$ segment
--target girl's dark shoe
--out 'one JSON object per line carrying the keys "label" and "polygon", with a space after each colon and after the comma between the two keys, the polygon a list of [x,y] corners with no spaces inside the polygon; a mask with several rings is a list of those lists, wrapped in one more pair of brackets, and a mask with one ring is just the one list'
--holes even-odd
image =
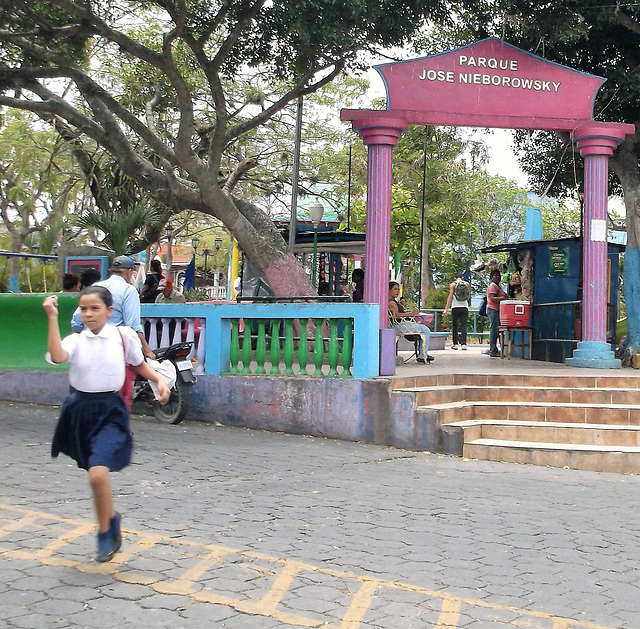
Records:
{"label": "girl's dark shoe", "polygon": [[118,550],[120,547],[122,542],[121,531],[120,532],[121,515],[116,511],[114,517],[110,521],[110,530],[112,534],[114,540],[118,545]]}
{"label": "girl's dark shoe", "polygon": [[113,537],[111,529],[103,533],[98,533],[98,550],[95,557],[95,561],[102,563],[110,561],[118,550],[120,545],[116,543]]}
{"label": "girl's dark shoe", "polygon": [[95,560],[101,563],[110,561],[121,546],[122,542],[120,527],[121,515],[116,512],[114,516],[110,521],[110,529],[104,533],[98,533],[98,549]]}

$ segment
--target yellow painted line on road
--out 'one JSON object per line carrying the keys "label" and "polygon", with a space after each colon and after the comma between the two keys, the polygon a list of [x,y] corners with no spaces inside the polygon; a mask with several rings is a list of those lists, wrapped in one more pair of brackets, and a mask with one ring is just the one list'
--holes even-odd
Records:
{"label": "yellow painted line on road", "polygon": [[66,532],[61,535],[55,540],[51,542],[41,549],[35,552],[35,556],[40,560],[50,557],[64,547],[76,540],[91,533],[95,529],[95,525],[82,524],[75,527],[72,531]]}
{"label": "yellow painted line on road", "polygon": [[268,593],[260,600],[256,606],[258,613],[268,616],[275,612],[283,596],[290,588],[296,576],[303,570],[305,570],[305,565],[294,561],[287,561],[284,567],[278,575]]}
{"label": "yellow painted line on road", "polygon": [[443,600],[441,612],[436,625],[435,629],[445,629],[456,628],[460,619],[461,604],[461,600],[456,598],[445,598]]}
{"label": "yellow painted line on road", "polygon": [[38,514],[31,513],[33,514],[28,514],[17,520],[12,521],[0,527],[0,538],[1,538],[11,533],[26,527],[31,526],[41,518]]}
{"label": "yellow painted line on road", "polygon": [[235,552],[231,549],[222,548],[218,548],[213,550],[204,558],[198,561],[196,565],[189,569],[178,579],[172,582],[166,584],[167,589],[187,595],[191,594],[195,592],[194,588],[197,581],[201,577],[216,564],[219,564],[221,559],[230,553]]}
{"label": "yellow painted line on road", "polygon": [[376,591],[380,584],[379,580],[365,580],[354,597],[352,602],[345,614],[340,628],[343,629],[357,629],[362,621],[371,604]]}
{"label": "yellow painted line on road", "polygon": [[[32,560],[44,565],[67,567],[85,573],[110,574],[115,581],[146,586],[158,593],[187,595],[194,600],[228,606],[240,612],[272,618],[285,625],[342,629],[359,629],[377,594],[382,596],[385,590],[397,590],[421,594],[426,600],[441,600],[440,614],[434,629],[457,629],[463,609],[466,618],[473,615],[473,608],[511,612],[518,619],[503,624],[514,627],[536,629],[616,629],[608,626],[555,616],[547,613],[490,603],[481,600],[457,597],[411,584],[371,578],[365,575],[322,567],[260,553],[127,529],[123,529],[124,547],[111,562],[100,564],[74,560],[54,554],[72,542],[95,531],[95,525],[47,513],[0,504],[0,522],[7,519],[1,512],[17,517],[0,525],[0,556],[6,559]],[[281,609],[283,599],[297,578],[307,573],[326,576],[341,581],[347,580],[359,585],[337,625],[332,618],[315,618]],[[200,584],[201,589],[196,590],[200,578],[206,579],[210,570],[234,565],[234,560],[224,561],[230,554],[248,564],[251,571],[260,575],[253,588],[261,587],[260,579],[274,579],[260,598],[251,598],[250,592],[245,599],[213,591]],[[154,551],[161,553],[171,551],[175,556],[195,561],[176,580],[162,573],[135,566],[137,560]],[[20,540],[9,547],[11,534],[35,527],[44,538],[52,522],[71,527],[40,549],[19,548]],[[268,566],[280,566],[277,571]]]}

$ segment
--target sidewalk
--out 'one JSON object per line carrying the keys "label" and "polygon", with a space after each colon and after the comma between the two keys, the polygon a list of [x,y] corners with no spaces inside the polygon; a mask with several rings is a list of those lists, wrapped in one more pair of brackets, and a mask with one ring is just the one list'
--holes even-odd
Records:
{"label": "sidewalk", "polygon": [[[488,344],[470,344],[467,351],[453,350],[449,341],[445,349],[428,352],[436,358],[430,365],[418,364],[413,360],[405,365],[396,366],[396,376],[410,376],[426,374],[471,373],[500,374],[527,374],[546,375],[551,374],[579,376],[615,375],[640,377],[640,370],[631,368],[613,369],[592,369],[568,366],[562,363],[529,360],[518,358],[492,358],[482,352],[488,349]],[[410,356],[411,352],[404,351],[399,353],[406,359]]]}
{"label": "sidewalk", "polygon": [[[0,626],[12,628],[86,627],[275,629],[282,627],[491,629],[636,629],[640,626],[639,477],[474,461],[368,445],[191,423],[168,427],[134,417],[132,426],[137,446],[134,464],[113,476],[115,501],[123,516],[124,540],[122,552],[109,564],[94,563],[94,519],[85,473],[64,457],[52,461],[48,448],[58,409],[0,402],[0,462]],[[436,369],[444,353],[438,352],[436,362],[422,370]],[[478,354],[475,359],[501,363]]]}

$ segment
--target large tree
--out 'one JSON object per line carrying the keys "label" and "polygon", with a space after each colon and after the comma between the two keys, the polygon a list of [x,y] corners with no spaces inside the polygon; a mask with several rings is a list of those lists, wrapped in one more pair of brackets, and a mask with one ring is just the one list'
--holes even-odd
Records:
{"label": "large tree", "polygon": [[[287,252],[287,246],[267,215],[251,201],[250,194],[233,194],[239,182],[256,165],[255,156],[243,154],[243,137],[256,133],[290,103],[327,85],[347,67],[358,67],[358,52],[373,46],[388,47],[402,44],[428,18],[449,20],[450,8],[445,0],[384,0],[374,3],[360,1],[260,0],[150,0],[143,2],[100,0],[51,0],[45,3],[28,0],[1,0],[0,7],[0,105],[29,110],[69,126],[78,141],[99,144],[117,159],[121,171],[174,212],[192,208],[221,220],[278,294],[310,292],[308,277]],[[110,66],[127,69],[117,81]]]}

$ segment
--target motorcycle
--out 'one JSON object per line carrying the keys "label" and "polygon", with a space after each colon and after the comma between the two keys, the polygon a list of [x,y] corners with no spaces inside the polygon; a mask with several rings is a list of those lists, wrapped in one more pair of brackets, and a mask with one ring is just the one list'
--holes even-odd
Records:
{"label": "motorcycle", "polygon": [[[185,418],[187,410],[186,389],[197,382],[192,361],[187,358],[192,349],[193,341],[175,343],[169,347],[153,350],[157,360],[148,361],[151,365],[165,380],[170,389],[170,398],[166,405],[162,405],[154,398],[157,392],[155,383],[150,382],[139,376],[135,378],[133,386],[133,400],[134,410],[143,413],[149,409],[160,422],[171,424],[178,424]],[[139,408],[135,408],[137,402]]]}

